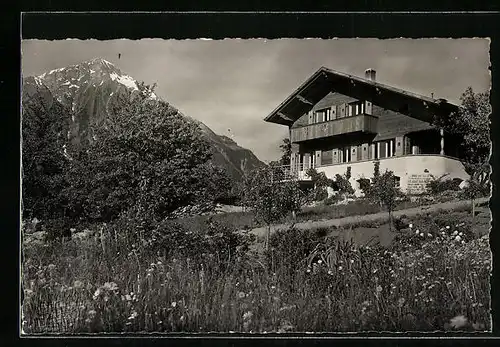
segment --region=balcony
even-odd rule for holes
[[[379,117],[365,114],[359,114],[361,115],[352,116],[314,124],[299,127],[291,129],[291,142],[294,143],[310,140],[334,136],[339,135],[359,132],[377,134],[378,118]]]

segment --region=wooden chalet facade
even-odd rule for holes
[[[388,170],[393,171],[402,190],[411,193],[421,193],[430,179],[446,175],[450,178],[468,178],[460,161],[456,144],[461,140],[431,125],[434,118],[457,111],[458,107],[444,100],[419,95],[375,82],[376,72],[371,69],[366,70],[364,79],[331,70],[323,67],[314,74],[270,114],[265,121],[288,126],[292,148],[290,172],[303,181],[308,181],[306,171],[310,168],[316,168],[318,172],[324,172],[330,178],[334,178],[336,174],[344,174],[349,166],[352,172],[351,183],[358,196],[360,192],[358,179],[373,177],[373,162],[379,159],[381,172]]]

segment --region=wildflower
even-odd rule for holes
[[[462,240],[460,236],[457,235],[455,238],[456,241],[459,242]]]
[[[175,301],[171,303],[171,305],[174,309],[177,305],[177,304]]]
[[[250,320],[253,316],[253,313],[250,311],[248,311],[243,314],[243,319],[246,321]]]
[[[420,237],[424,237],[424,233],[420,233]]]
[[[352,259],[350,261],[352,265],[354,263],[354,259]]]
[[[454,236],[458,234],[458,232],[456,229],[452,234],[452,236]]]
[[[409,225],[410,230],[413,226],[413,224],[411,222]]]
[[[398,298],[398,306],[401,307],[402,307],[405,302],[405,299],[404,298],[400,298],[399,300]]]
[[[106,282],[103,287],[105,289],[111,291],[118,290],[118,287],[116,283],[114,282]]]
[[[312,272],[311,271],[311,269],[309,268],[305,271],[308,273]]]
[[[466,243],[465,242],[463,239],[461,242],[462,245]]]
[[[458,329],[464,327],[467,323],[467,319],[465,316],[461,315],[459,316],[457,316],[451,319],[450,320],[450,326],[455,329]]]
[[[273,291],[276,287],[273,285],[272,287],[271,285],[271,288]]]
[[[93,300],[97,300],[97,299],[101,294],[101,289],[99,288],[94,292],[93,296]]]
[[[51,271],[55,269],[56,265],[52,264],[49,264],[48,267],[49,270]]]
[[[449,229],[450,229],[450,225],[449,227],[448,225],[444,228]]]
[[[376,293],[378,294],[382,292],[382,288],[379,284],[376,288]]]
[[[338,267],[339,271],[340,271],[344,268],[341,266]]]
[[[328,272],[328,275],[333,275],[333,273],[330,269]]]
[[[316,262],[319,264],[323,263],[322,262],[322,260],[321,259]]]
[[[83,283],[81,281],[77,280],[75,281],[74,282],[73,286],[75,289],[79,289],[83,287]]]
[[[430,238],[432,238],[432,234],[430,233],[429,233],[426,235]]]
[[[421,232],[417,229],[415,233],[417,235],[421,234],[419,233]]]
[[[245,298],[245,293],[243,292],[239,292],[238,294],[238,298],[243,299],[241,298]]]
[[[134,310],[128,318],[128,320],[132,320],[136,318],[138,315],[139,314],[135,311]]]

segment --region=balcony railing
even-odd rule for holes
[[[282,181],[299,180],[303,181],[311,179],[306,173],[310,166],[301,164],[299,165],[295,165],[292,168],[290,165],[280,166],[276,166],[272,168],[273,181]]]
[[[371,133],[377,133],[378,117],[364,114],[354,116],[346,117],[324,122],[293,128],[291,130],[291,142],[298,142],[315,139],[339,135],[358,132]]]

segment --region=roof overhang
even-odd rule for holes
[[[460,107],[450,103],[443,99],[436,99],[416,94],[370,80],[332,70],[322,67],[311,76],[269,115],[264,120],[268,122],[290,126],[300,117],[311,110],[313,106],[331,92],[337,92],[357,99],[369,101],[378,106],[427,122],[432,122],[434,117],[454,112]]]

